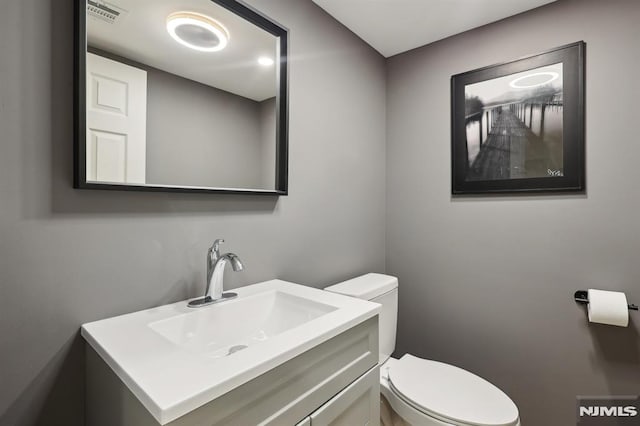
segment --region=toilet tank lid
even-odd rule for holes
[[[325,288],[325,290],[336,293],[359,298],[366,300],[370,300],[397,288],[398,284],[397,278],[389,275],[374,273],[369,273]]]

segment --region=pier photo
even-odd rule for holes
[[[555,177],[563,176],[562,147],[562,113],[563,109],[562,74],[562,64],[559,63],[465,86],[465,120],[468,163],[466,180],[486,180]]]
[[[563,63],[558,63],[472,84],[465,85],[465,112],[466,146],[468,166],[465,181],[483,181],[564,176],[563,159]]]

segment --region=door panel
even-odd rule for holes
[[[95,167],[97,180],[111,182],[124,182],[126,178],[126,135],[111,133],[94,131],[90,142],[92,145],[92,152],[95,152],[95,156],[96,162]]]
[[[95,74],[91,75],[93,80],[92,89],[94,91],[93,96],[94,103],[90,106],[95,110],[103,110],[127,117],[128,95],[128,88],[129,84],[125,81],[121,81]]]

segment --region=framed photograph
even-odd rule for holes
[[[470,194],[515,192],[585,191],[584,132],[584,78],[585,42],[578,42],[532,56],[455,75],[451,78],[452,102],[452,194]]]

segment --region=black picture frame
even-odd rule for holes
[[[451,76],[452,195],[475,194],[550,192],[585,192],[584,125],[585,87],[585,43],[581,41],[512,61],[493,65]]]
[[[275,190],[258,189],[149,185],[98,183],[87,181],[86,176],[86,69],[87,47],[87,0],[75,0],[74,9],[74,120],[73,187],[77,189],[87,189],[156,192],[266,195],[284,196],[288,195],[288,159],[289,147],[288,138],[289,118],[288,95],[288,29],[264,14],[241,1],[235,0],[210,0],[272,34],[278,38],[278,57],[276,112]]]

